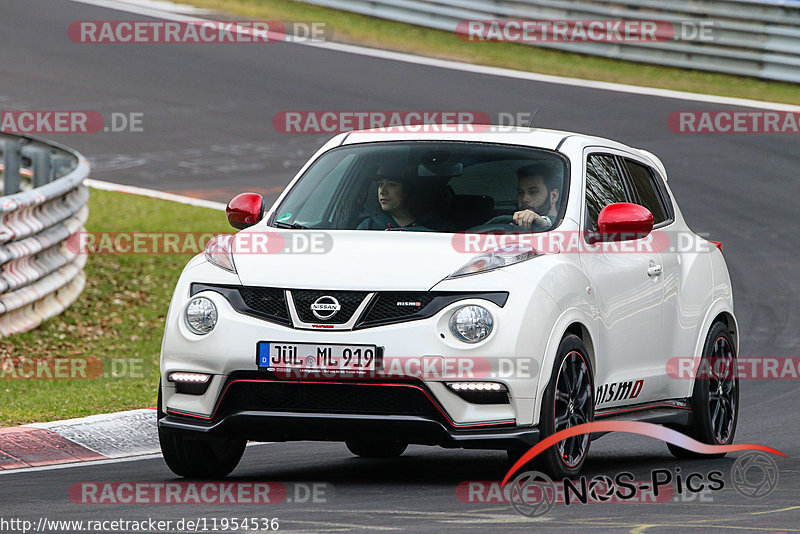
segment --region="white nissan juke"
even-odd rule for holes
[[[713,369],[734,369],[738,340],[731,285],[720,244],[702,239],[688,228],[669,189],[663,163],[651,153],[602,138],[535,128],[487,128],[481,132],[446,132],[453,127],[428,132],[360,131],[336,135],[311,158],[270,208],[257,193],[243,193],[228,203],[227,218],[241,232],[217,237],[184,268],[171,301],[162,346],[157,428],[164,457],[171,470],[184,477],[221,477],[235,469],[248,440],[277,442],[305,440],[342,441],[356,456],[396,457],[410,444],[506,450],[515,457],[554,432],[595,420],[635,420],[665,424],[707,444],[731,444],[738,417],[738,380],[733,372],[697,373],[704,363],[714,361]],[[540,468],[555,477],[575,477],[585,461],[591,438],[585,434],[567,438],[537,457]],[[669,445],[672,453],[683,458],[694,453]]]

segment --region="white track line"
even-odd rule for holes
[[[470,64],[456,61],[432,58],[403,53],[332,42],[292,42],[294,43],[323,49],[415,64],[487,75],[609,91],[699,102],[763,109],[800,112],[800,106],[740,98],[728,97],[605,82],[525,72],[509,69]],[[134,0],[68,0],[72,1],[165,20],[184,21],[190,20],[203,21],[207,20],[200,17],[193,17],[162,9],[154,8],[152,2],[139,3]]]
[[[135,416],[141,414],[150,414],[155,412],[155,408],[143,408],[117,412],[91,415],[90,416],[45,422],[30,423],[22,426],[47,430],[51,430],[54,427],[69,425],[77,425],[98,422],[106,422],[130,416]]]
[[[23,468],[0,470],[0,476],[9,474],[52,470],[72,468],[88,466],[119,463],[162,458],[162,453],[151,453],[119,458],[114,458],[73,462]],[[274,442],[248,442],[246,446],[247,448],[264,445],[272,444]],[[114,415],[112,414],[100,414],[103,415]]]
[[[119,184],[91,179],[86,179],[84,182],[88,187],[100,190],[128,193],[143,196],[185,204],[193,206],[202,207],[216,210],[225,211],[227,205],[222,203],[165,192],[133,186]]]
[[[106,459],[86,461],[79,461],[67,463],[62,463],[50,465],[14,469],[0,470],[0,476],[18,473],[41,471],[45,471],[78,467],[118,463],[159,458],[163,456],[159,453],[155,454],[151,454],[112,459]]]

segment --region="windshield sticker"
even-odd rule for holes
[[[279,222],[284,222],[292,218],[293,214],[291,212],[287,212],[278,217],[277,220]]]

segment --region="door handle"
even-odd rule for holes
[[[661,275],[663,270],[661,265],[651,265],[647,270],[647,275],[650,277],[655,277]]]

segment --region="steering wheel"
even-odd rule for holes
[[[492,222],[472,227],[467,230],[469,232],[490,232],[494,231],[517,232],[521,231],[526,232],[532,231],[519,225],[513,224],[513,215],[501,215],[495,217],[490,220]]]

